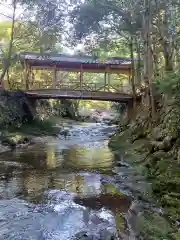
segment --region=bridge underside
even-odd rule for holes
[[[128,103],[132,101],[132,97],[130,95],[126,94],[117,93],[111,92],[102,92],[92,91],[88,91],[82,90],[84,91],[74,90],[70,90],[52,89],[43,89],[39,90],[31,90],[25,91],[25,92],[28,97],[28,98],[35,99],[74,99],[91,100],[110,101],[115,102]]]

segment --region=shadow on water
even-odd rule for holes
[[[30,146],[26,149],[18,149],[14,152],[10,152],[0,156],[0,198],[3,203],[3,207],[7,202],[7,222],[10,210],[8,200],[13,200],[15,205],[20,199],[29,204],[42,205],[44,210],[49,204],[49,196],[46,192],[50,192],[51,198],[55,199],[55,209],[65,209],[64,204],[67,208],[67,197],[62,197],[62,193],[70,194],[68,205],[69,210],[76,204],[80,207],[85,207],[88,211],[95,211],[97,213],[103,209],[110,212],[116,216],[120,213],[124,214],[128,212],[132,201],[131,197],[122,194],[115,186],[113,177],[114,157],[107,146],[107,142],[108,136],[105,130],[102,136],[101,130],[97,131],[98,127],[94,126],[94,132],[87,126],[75,127],[72,135],[67,139],[49,139],[47,144],[39,144],[34,146]],[[69,239],[67,233],[66,234],[61,230],[59,239]],[[48,215],[50,222],[54,216]],[[10,236],[7,232],[6,239],[11,239]],[[43,239],[57,239],[55,238],[40,238]],[[37,236],[32,239],[39,239]],[[31,239],[25,237],[23,239]],[[73,210],[74,215],[76,210]],[[70,221],[65,225],[70,224]],[[11,226],[10,221],[8,226]],[[67,230],[69,235],[70,230]],[[16,239],[21,239],[23,238],[13,238]],[[24,222],[25,219],[20,220]],[[64,233],[66,237],[63,238]],[[1,203],[0,208],[1,211]]]

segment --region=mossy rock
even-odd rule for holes
[[[150,140],[149,145],[148,147],[150,152],[155,152],[161,150],[163,150],[167,152],[167,151],[171,150],[172,146],[172,142],[170,137],[166,137],[163,141],[151,141]]]
[[[118,230],[123,231],[124,231],[126,225],[125,218],[123,215],[124,214],[120,214],[116,215],[116,226]]]
[[[180,240],[180,232],[176,232],[178,233],[173,233],[172,236],[175,240]]]
[[[149,155],[145,163],[146,168],[147,167],[151,167],[152,169],[153,171],[156,166],[157,162],[163,160],[167,158],[167,153],[161,150],[156,152],[155,152]]]
[[[164,195],[163,195],[161,199],[162,204],[165,206],[176,207],[174,208],[179,209],[180,212],[180,200],[179,202],[180,197],[180,193],[169,193]]]
[[[12,135],[13,134],[5,136],[4,136],[1,138],[2,144],[7,145],[13,147],[17,146],[19,144],[27,143],[29,141],[28,137],[26,137],[23,135],[18,134]]]
[[[169,176],[165,173],[164,175],[162,174],[159,175],[153,183],[152,186],[153,192],[161,197],[167,193],[174,192],[175,192],[179,193],[180,185],[180,178],[178,177],[171,177]]]
[[[172,207],[166,206],[164,208],[171,221],[172,223],[173,221],[174,228],[175,226],[178,230],[178,226],[175,225],[177,225],[176,222],[179,222],[180,218],[180,209],[175,208],[177,207]]]
[[[134,135],[132,135],[132,139],[131,140],[132,143],[135,141],[146,137],[146,135],[142,130],[138,132]]]
[[[162,141],[168,134],[168,130],[167,129],[163,129],[160,127],[156,127],[154,128],[153,128],[149,136],[149,138],[151,138],[155,140],[156,141]]]
[[[171,234],[173,233],[173,230],[168,222],[161,216],[157,213],[145,212],[139,216],[137,220],[137,224],[136,226],[138,234],[138,239],[153,240],[168,240],[173,239]]]
[[[167,152],[162,151],[164,150],[160,150],[158,151],[153,153],[152,156],[154,158],[158,160],[166,159],[168,156]]]

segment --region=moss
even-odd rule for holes
[[[157,213],[152,213],[148,211],[146,211],[138,217],[136,225],[136,230],[137,234],[140,239],[153,240],[169,240],[174,239],[172,235],[173,231],[173,230],[167,221]]]
[[[23,135],[19,133],[17,134],[15,134],[9,133],[1,136],[1,140],[2,144],[7,146],[14,147],[19,144],[27,143],[29,141],[28,137],[26,137]]]
[[[42,121],[38,120],[34,120],[30,122],[22,125],[19,127],[10,127],[2,132],[0,139],[1,143],[6,146],[11,146],[9,147],[14,148],[18,146],[18,145],[25,144],[31,142],[32,136],[46,136],[50,135],[52,136],[56,136],[59,134],[60,130],[60,128],[58,127],[54,127],[54,123],[52,121],[48,120],[44,120]]]
[[[179,233],[172,234],[172,236],[175,240],[179,240],[180,238],[180,232],[177,232]]]
[[[116,216],[116,225],[118,230],[122,232],[123,230],[124,232],[125,226],[125,219],[123,215],[124,214],[119,214],[117,215]]]
[[[153,195],[157,198],[159,202],[165,210],[165,217],[168,216],[168,220],[174,225],[174,222],[180,219],[180,201],[179,203],[180,196],[179,192],[180,186],[180,166],[179,161],[175,159],[174,152],[171,148],[169,152],[165,152],[165,150],[160,150],[152,148],[150,145],[152,145],[151,139],[146,138],[137,140],[132,143],[130,140],[131,136],[130,130],[127,130],[116,136],[111,140],[109,145],[112,150],[116,152],[116,154],[123,155],[125,160],[132,164],[139,174],[143,174],[151,183]],[[171,234],[169,235],[155,228],[157,227],[153,225],[153,219],[151,227],[151,220],[148,224],[146,217],[145,220],[146,226],[149,225],[149,228],[147,236],[152,236],[148,238],[146,235],[144,239],[175,239]],[[143,232],[142,235],[146,233],[146,231]],[[154,231],[156,234],[152,235]]]
[[[118,196],[123,199],[127,197],[124,193],[120,192],[118,188],[112,183],[105,183],[103,186],[104,192],[105,194],[109,194],[114,195],[114,194]]]
[[[33,121],[26,123],[22,125],[18,128],[19,127],[9,127],[8,130],[10,133],[14,133],[18,134],[20,133],[26,135],[40,136],[45,135],[56,135],[60,132],[60,128],[59,127],[55,127],[53,122],[50,120],[33,120]]]

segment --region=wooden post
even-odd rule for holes
[[[35,76],[33,69],[32,67],[31,72],[32,70],[31,75],[32,84],[35,86],[33,87],[36,87]]]
[[[131,85],[131,74],[132,72],[130,68],[128,76],[129,85]]]
[[[29,67],[26,62],[25,60],[25,78],[26,90],[29,90]]]
[[[58,88],[60,88],[61,90],[62,86],[63,74],[65,72],[62,72],[58,71]],[[56,73],[56,78],[57,76],[57,71]]]
[[[82,90],[83,78],[83,69],[81,64],[80,75],[80,90]]]
[[[57,81],[56,73],[57,69],[56,71],[56,65],[53,70],[53,79],[52,88],[55,89],[56,89]]]
[[[111,78],[110,74],[110,70],[109,65],[107,69],[107,73],[108,77],[107,75],[107,80],[106,84],[108,85],[108,93],[110,90],[110,78]]]
[[[29,66],[29,72],[28,79],[30,87],[33,87],[32,78],[32,68],[33,67]]]
[[[107,83],[107,72],[105,72],[104,77],[104,91],[105,91]]]
[[[21,89],[25,88],[24,87],[25,75],[25,60],[23,64],[22,65],[21,81]]]
[[[110,86],[111,76],[109,72],[108,73],[108,91],[110,91]]]

